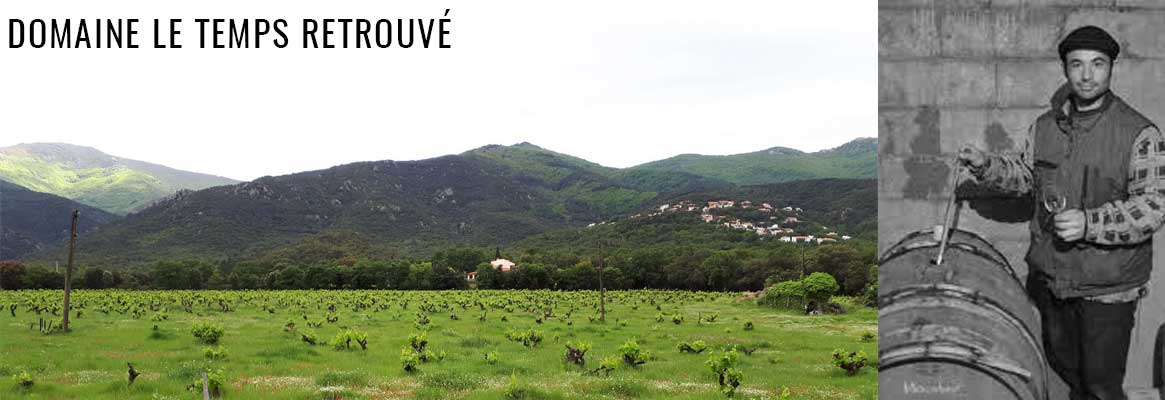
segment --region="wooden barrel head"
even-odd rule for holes
[[[882,255],[879,266],[879,399],[1045,399],[1048,367],[1043,354],[1038,313],[1028,297],[1025,289],[1004,257],[981,238],[971,233],[954,230],[947,246],[942,266],[934,263],[940,244],[928,230],[909,235]]]
[[[996,375],[969,366],[947,361],[921,361],[885,370],[879,371],[878,398],[888,400],[976,400],[1031,399],[1025,394],[1014,391]]]

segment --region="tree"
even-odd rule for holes
[[[431,262],[424,262],[409,265],[407,289],[424,290],[433,288],[436,275],[433,271],[433,267]]]
[[[494,269],[487,261],[479,264],[476,270],[476,280],[479,289],[500,289],[506,286],[505,277],[503,273]]]
[[[790,280],[777,283],[767,288],[764,293],[758,300],[759,304],[768,306],[792,308],[794,305],[801,306],[806,296],[805,287],[802,280]]]
[[[25,274],[25,266],[18,261],[0,261],[0,290],[13,290],[25,288],[24,276]]]
[[[820,272],[814,272],[803,280],[806,299],[810,301],[815,301],[821,304],[829,303],[830,298],[838,291],[839,286],[835,278],[828,274]]]
[[[707,283],[706,288],[722,291],[729,290],[734,278],[739,275],[741,267],[742,252],[730,251],[720,251],[714,253],[703,261],[701,266],[703,272],[707,279]]]
[[[432,283],[431,289],[441,290],[460,289],[469,286],[465,279],[465,273],[458,269],[451,267],[435,264],[431,264],[432,272]]]
[[[432,261],[434,265],[452,268],[459,272],[465,272],[474,271],[480,263],[490,261],[489,254],[487,251],[475,248],[454,248],[442,252],[438,252],[433,256]]]
[[[84,287],[87,289],[102,289],[106,287],[104,277],[105,273],[102,269],[96,268],[89,268],[84,275]]]
[[[844,293],[850,295],[859,295],[868,282],[867,263],[863,261],[861,253],[856,249],[848,245],[834,244],[832,245],[823,245],[818,247],[811,261],[811,270],[817,272],[823,272],[835,277]]]

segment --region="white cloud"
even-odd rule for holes
[[[756,1],[711,3],[690,1],[602,2],[450,2],[444,3],[265,1],[238,2],[214,0],[194,2],[2,2],[0,12],[5,18],[0,51],[0,147],[21,142],[66,142],[91,146],[115,155],[241,179],[318,169],[353,161],[428,158],[492,143],[509,144],[526,141],[611,166],[625,167],[681,153],[730,154],[783,146],[810,151],[833,147],[856,137],[876,135],[876,2],[788,2]],[[446,8],[451,8],[453,49],[297,49],[298,36],[287,49],[197,49],[197,18],[287,18],[289,35],[297,35],[299,18],[435,18]],[[7,18],[52,18],[183,18],[184,49],[7,49]]]

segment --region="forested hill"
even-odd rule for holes
[[[511,146],[486,146],[463,153],[424,160],[363,162],[193,191],[182,191],[80,238],[78,261],[107,268],[147,265],[164,260],[241,260],[286,259],[309,260],[334,256],[347,246],[377,257],[424,256],[451,246],[503,246],[546,232],[580,227],[626,217],[665,203],[686,199],[701,201],[729,196],[750,196],[759,201],[798,204],[823,225],[840,225],[857,232],[870,227],[862,219],[876,214],[872,180],[865,184],[827,181],[739,187],[727,182],[679,171],[653,171],[610,168],[526,143]],[[61,260],[62,252],[49,250],[34,254],[32,261]],[[870,208],[848,204],[868,195]],[[823,190],[816,195],[793,192]]]
[[[88,234],[102,225],[119,218],[113,214],[61,197],[49,194],[36,192],[6,181],[0,180],[0,260],[20,258],[28,254],[46,250],[54,246],[61,246],[69,234],[71,213],[73,209],[79,210],[78,229],[81,234]]]
[[[0,148],[0,178],[34,191],[58,195],[114,214],[123,215],[144,208],[156,200],[183,189],[195,190],[220,185],[233,184],[239,182],[228,178],[180,170],[160,165],[110,155],[93,148],[61,143],[31,143]]]

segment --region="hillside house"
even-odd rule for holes
[[[514,268],[516,264],[508,259],[499,258],[490,262],[491,267],[496,270],[500,270],[502,272],[509,272]]]
[[[476,271],[471,271],[466,273],[466,280],[469,282],[474,282],[476,281],[477,273]]]
[[[792,242],[795,243],[801,242],[802,243],[809,243],[813,241],[814,237],[811,235],[807,236],[793,236],[792,238]]]
[[[711,201],[707,202],[707,208],[712,209],[719,208],[720,206],[720,202],[716,201]]]
[[[816,240],[817,244],[827,243],[830,242],[836,242],[836,240],[837,239],[825,237],[827,238],[817,238]]]
[[[784,211],[791,212],[794,210],[793,207],[789,206],[787,206],[783,208]]]
[[[784,223],[789,224],[794,224],[799,222],[798,218],[796,217],[791,216],[785,218]]]
[[[713,221],[716,217],[710,214],[702,214],[701,217],[705,223],[709,223]]]
[[[773,208],[773,206],[771,204],[767,203],[762,203],[762,205],[761,205],[763,209],[772,210]]]
[[[844,236],[841,236],[842,240],[850,240],[852,237],[846,235],[842,235]]]
[[[669,204],[664,204],[659,207],[659,211],[662,212],[667,211],[669,208]]]

